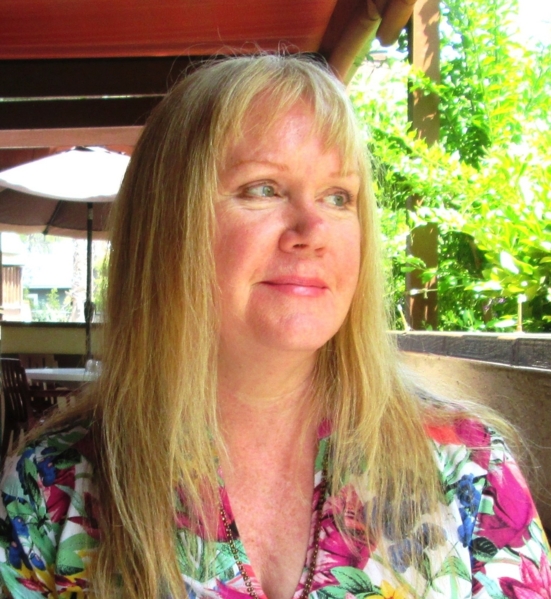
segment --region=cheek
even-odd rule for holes
[[[343,237],[347,242],[342,244],[339,254],[338,267],[340,275],[343,291],[346,291],[348,300],[351,301],[358,283],[361,261],[360,238],[359,231],[352,231],[347,237]]]
[[[221,207],[217,207],[216,216],[215,257],[215,263],[218,276],[220,278],[227,273],[230,265],[235,262],[238,256],[243,254],[246,249],[243,245],[243,240],[237,233],[238,229],[231,213]]]
[[[215,263],[219,279],[226,279],[246,275],[253,276],[256,271],[263,270],[277,246],[277,240],[281,234],[282,226],[279,218],[270,213],[265,215],[253,212],[242,212],[221,206],[216,216],[217,220],[217,231],[215,241]]]
[[[231,218],[226,218],[218,227],[215,246],[215,260],[218,283],[222,291],[228,292],[238,284],[239,280],[252,276],[255,269],[255,257],[258,251],[260,240],[253,226],[244,225],[240,222],[234,223]]]

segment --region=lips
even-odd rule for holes
[[[283,276],[270,279],[262,282],[262,284],[276,291],[287,294],[294,295],[312,297],[317,297],[321,295],[329,288],[323,279],[308,277]]]

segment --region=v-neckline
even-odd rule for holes
[[[319,499],[323,477],[323,464],[329,441],[329,428],[324,421],[318,429],[318,446],[314,466],[314,489],[312,498],[309,537],[305,561],[302,568],[301,575],[294,593],[290,599],[299,599],[306,583],[313,550],[314,538],[318,513],[316,509]],[[226,490],[220,466],[218,469],[220,502],[230,523],[234,543],[243,557],[242,562],[255,592],[260,599],[269,599],[262,589],[260,582],[253,569],[244,545],[240,537],[228,494]],[[243,584],[242,592],[244,596],[248,596],[243,577],[236,564],[237,573]],[[218,531],[224,531],[224,526],[221,515],[218,514]],[[230,545],[226,535],[223,542]],[[314,574],[317,569],[317,562],[314,566]],[[319,553],[316,561],[319,562]]]

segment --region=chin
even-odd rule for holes
[[[315,353],[325,345],[336,333],[339,327],[327,327],[327,323],[320,324],[319,322],[307,323],[302,322],[299,327],[295,322],[293,326],[289,326],[289,322],[286,326],[271,330],[264,328],[258,338],[264,347],[271,347],[275,350],[284,351],[293,351],[307,353]]]

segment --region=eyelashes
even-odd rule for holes
[[[335,192],[324,196],[325,200],[332,205],[338,208],[344,208],[352,202],[351,196],[348,192],[344,191]]]
[[[272,184],[266,182],[264,183],[260,183],[247,186],[243,188],[242,193],[243,197],[260,198],[270,198],[278,196],[275,186]]]
[[[267,181],[245,185],[239,189],[238,197],[245,199],[256,199],[263,200],[275,198],[284,198],[287,196],[286,192],[281,191],[275,183]],[[344,189],[330,189],[325,193],[321,195],[316,199],[322,201],[328,205],[336,208],[343,209],[347,207],[353,203],[353,195],[348,191]]]

